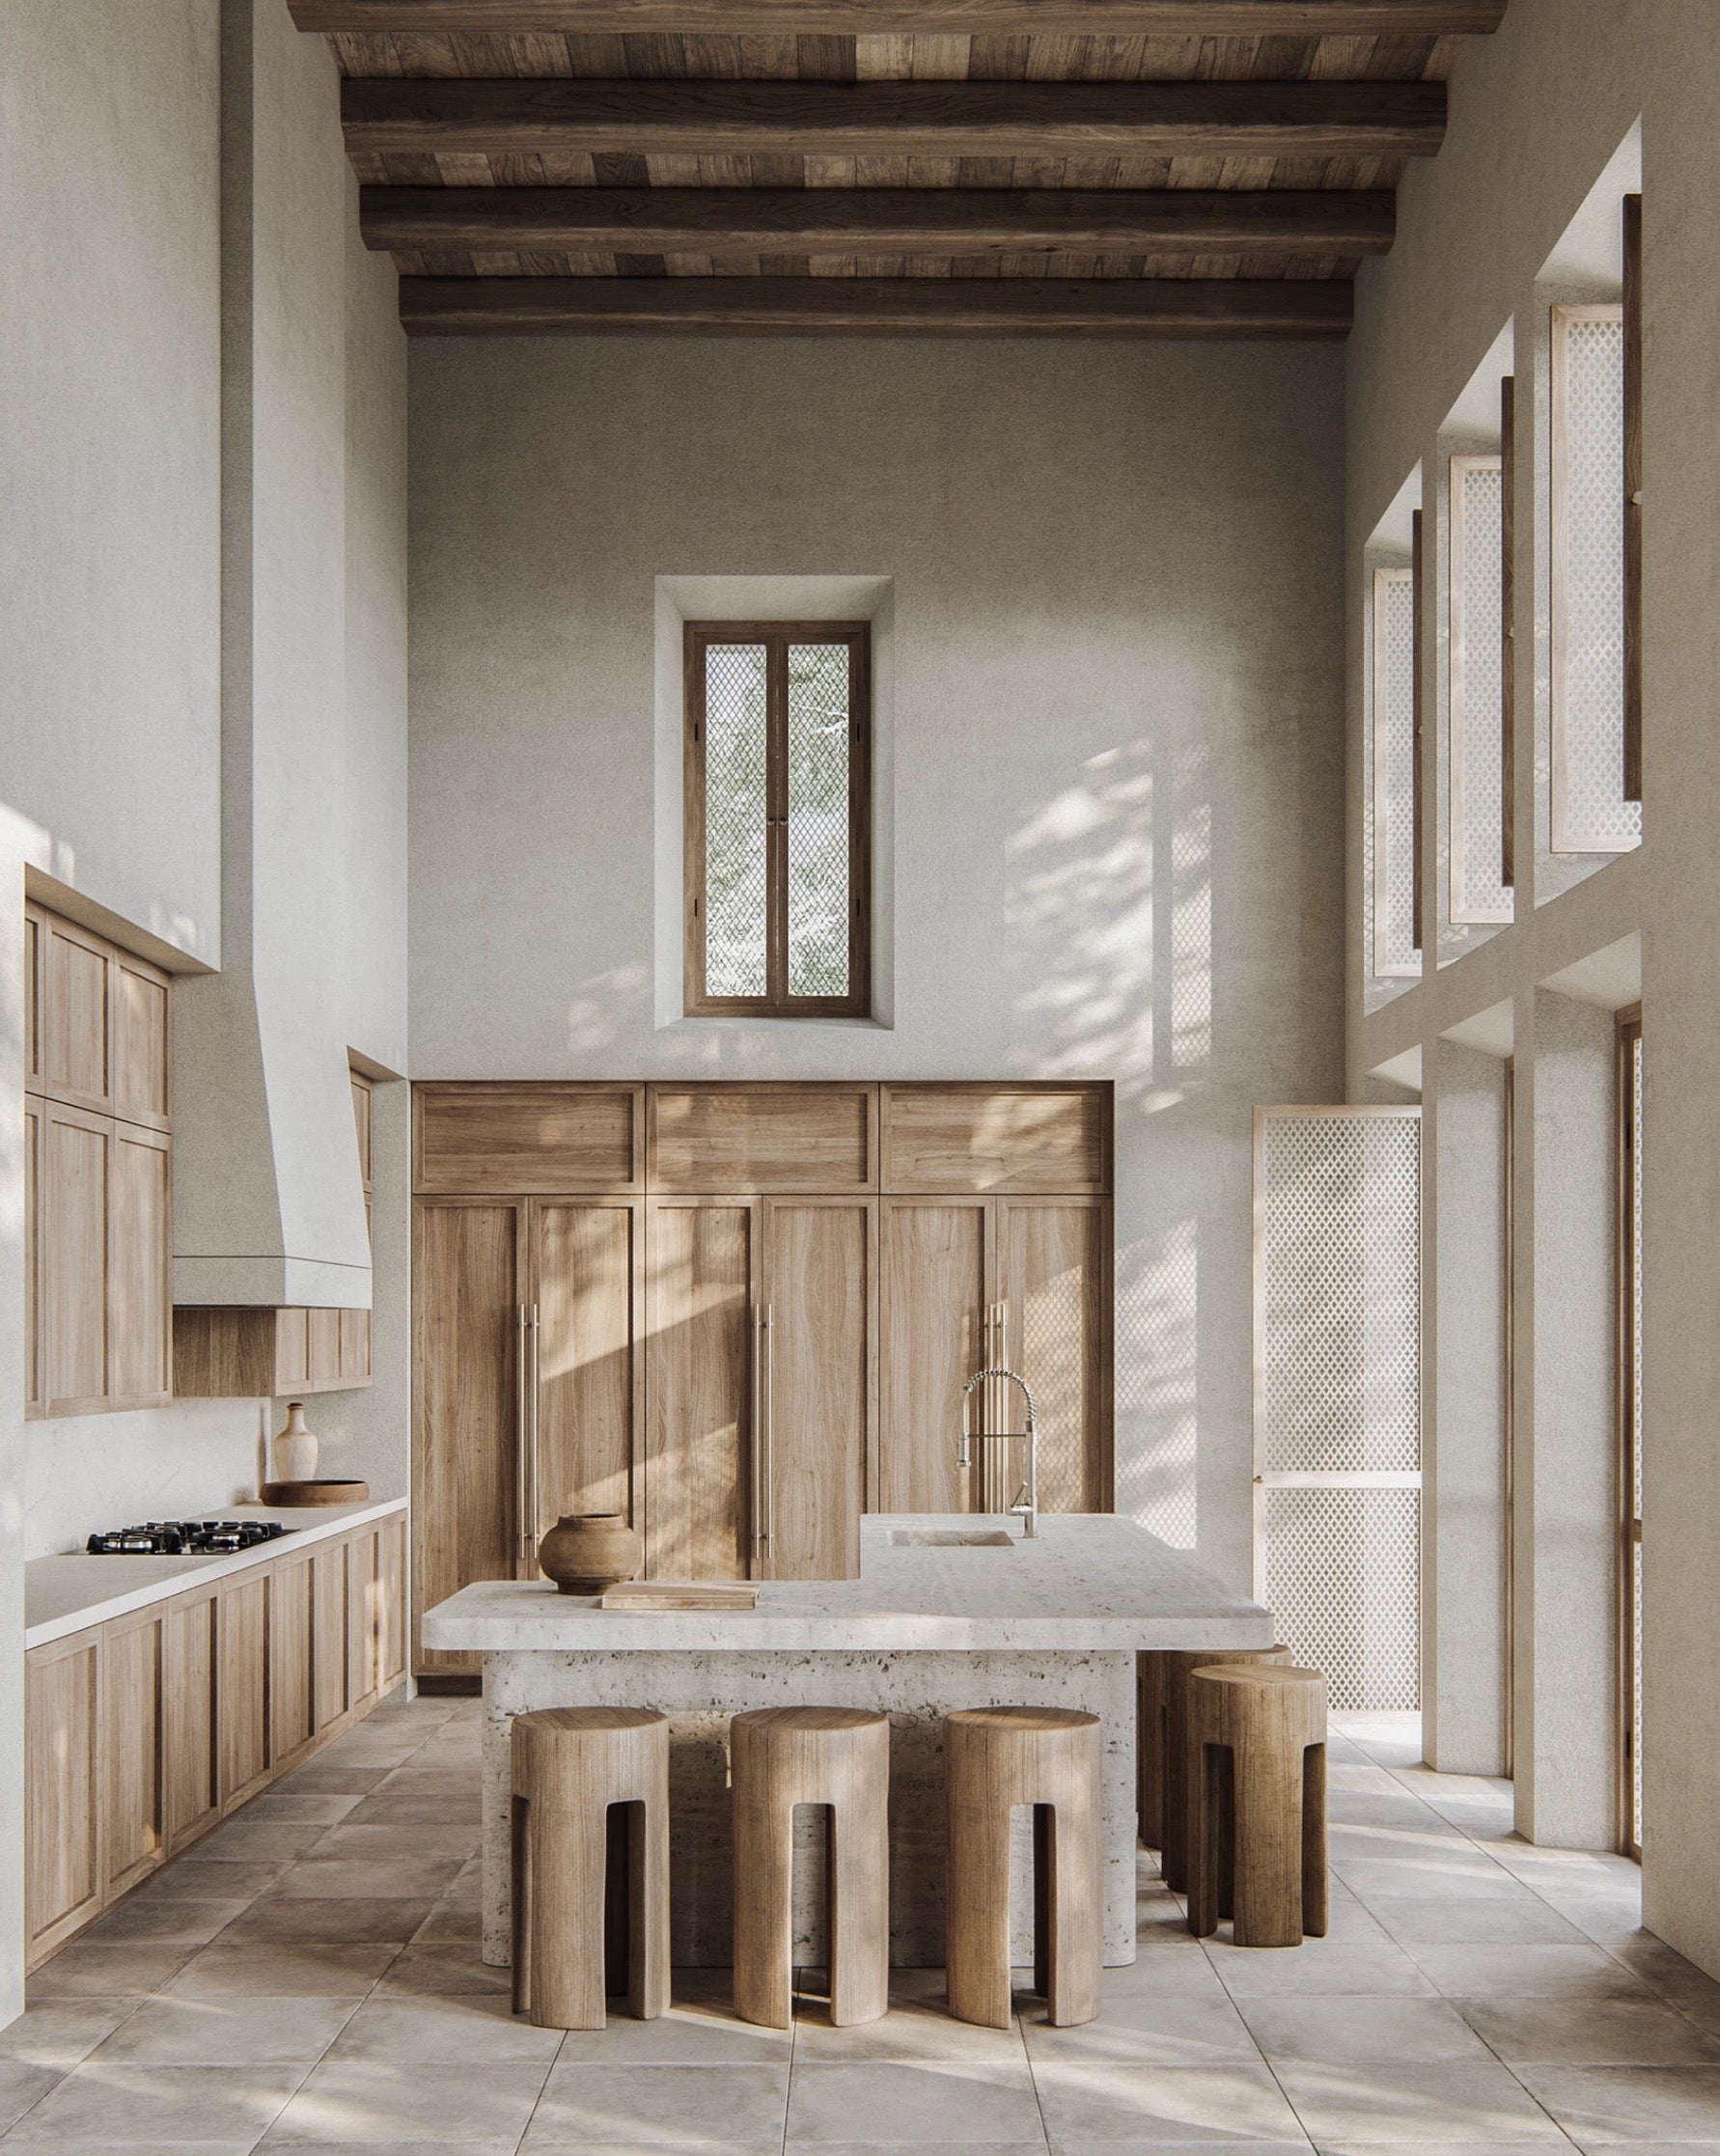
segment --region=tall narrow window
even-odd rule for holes
[[[1642,1840],[1643,1396],[1643,1304],[1642,1282],[1643,1229],[1642,1166],[1644,1069],[1641,1007],[1622,1014],[1618,1032],[1618,1409],[1620,1433],[1619,1683],[1620,1762],[1620,1842],[1623,1853],[1640,1861]]]
[[[1641,806],[1625,798],[1625,333],[1622,306],[1609,303],[1556,306],[1552,311],[1551,380],[1552,627],[1551,845],[1554,852],[1628,851],[1641,838]]]
[[[1501,880],[1503,640],[1501,635],[1502,475],[1499,456],[1461,455],[1451,457],[1449,543],[1450,703],[1449,707],[1450,919],[1455,923],[1504,923],[1512,919],[1512,896]]]
[[[1421,972],[1415,929],[1415,712],[1414,708],[1415,623],[1414,576],[1407,567],[1375,569],[1373,594],[1373,972],[1376,977],[1418,977]]]
[[[687,623],[685,638],[685,1004],[692,1015],[859,1016],[870,1009],[870,638],[866,623]]]

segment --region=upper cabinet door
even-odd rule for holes
[[[647,1566],[650,1576],[670,1579],[737,1579],[749,1576],[755,1512],[754,1391],[759,1218],[754,1201],[667,1201],[650,1203],[647,1233],[649,1368],[647,1405]]]
[[[883,1191],[893,1194],[996,1194],[1105,1195],[1110,1189],[1110,1086],[955,1083],[932,1085],[883,1085],[880,1105]]]
[[[40,1161],[41,1238],[37,1257],[42,1362],[41,1387],[45,1414],[64,1415],[105,1406],[110,1393],[109,1221],[115,1128],[111,1119],[52,1102],[44,1104]]]
[[[1036,1406],[1039,1503],[1041,1511],[1095,1512],[1112,1509],[1110,1357],[1111,1314],[1108,1207],[1096,1201],[1008,1199],[995,1202],[996,1293],[1002,1321],[997,1352],[1031,1387]],[[1010,1497],[1020,1487],[1025,1465],[1022,1447],[1011,1447]],[[1010,1387],[1012,1428],[1020,1428],[1021,1396]]]
[[[46,922],[40,909],[27,903],[25,911],[24,987],[24,1053],[26,1092],[42,1092],[44,1082],[42,1035],[45,1012],[43,980],[47,936]]]
[[[172,1338],[169,1142],[166,1135],[121,1121],[113,1126],[109,1217],[109,1404],[139,1406],[164,1402],[172,1394]]]
[[[874,1443],[876,1336],[877,1209],[875,1200],[810,1199],[766,1200],[763,1226],[765,1262],[762,1297],[757,1542],[759,1577],[782,1580],[828,1580],[859,1576],[859,1533]]]
[[[879,1445],[879,1509],[888,1512],[957,1512],[975,1509],[979,1496],[978,1471],[957,1463],[964,1382],[986,1362],[988,1284],[990,1276],[990,1209],[983,1199],[882,1201],[880,1207],[880,1260],[882,1368]]]
[[[643,1190],[644,1086],[562,1083],[475,1083],[422,1085],[415,1092],[415,1188],[422,1194],[526,1196],[576,1193],[630,1193]]]
[[[46,939],[42,964],[42,1060],[43,1089],[60,1101],[98,1110],[110,1108],[112,1069],[110,1031],[109,946],[100,938],[54,915],[43,915],[41,924]]]
[[[638,1527],[634,1482],[644,1404],[643,1301],[643,1220],[640,1201],[537,1202],[531,1206],[532,1299],[538,1315],[534,1341],[535,1411],[528,1421],[533,1518],[539,1540],[566,1513],[619,1512]]]
[[[115,1117],[162,1131],[169,1127],[170,1104],[169,1072],[168,977],[156,968],[117,950],[110,960],[111,1103]]]
[[[714,1083],[683,1086],[652,1085],[649,1090],[650,1150],[649,1184],[653,1193],[835,1193],[872,1191],[877,1187],[877,1088],[865,1084],[772,1084],[753,1086]]]

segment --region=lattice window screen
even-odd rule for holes
[[[1297,1660],[1326,1672],[1333,1705],[1352,1709],[1413,1708],[1419,1701],[1420,1325],[1420,1118],[1415,1111],[1263,1109],[1256,1114],[1256,1431],[1258,1587]]]
[[[1513,919],[1512,893],[1500,882],[1502,796],[1502,482],[1499,456],[1459,456],[1450,461],[1450,917],[1454,923],[1503,923]]]
[[[1626,851],[1641,840],[1641,806],[1623,799],[1623,324],[1619,306],[1560,306],[1552,314],[1552,851]]]
[[[1408,568],[1381,568],[1374,571],[1373,623],[1373,649],[1372,717],[1373,742],[1373,971],[1376,977],[1417,976],[1421,971],[1413,931],[1414,603],[1412,575]]]

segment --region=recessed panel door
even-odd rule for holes
[[[640,1311],[643,1282],[642,1207],[637,1201],[541,1201],[532,1204],[533,1301],[536,1312],[533,1414],[528,1415],[532,1513],[538,1539],[567,1513],[619,1512],[636,1527],[634,1480],[644,1385]]]
[[[995,1200],[996,1291],[1001,1324],[996,1339],[1001,1359],[1024,1378],[1034,1396],[1038,1434],[1038,1503],[1043,1511],[1092,1512],[1111,1509],[1111,1477],[1106,1453],[1109,1420],[1104,1393],[1109,1368],[1109,1274],[1105,1211],[1101,1201],[1076,1199]],[[1005,1502],[1012,1501],[1023,1484],[1026,1448],[1011,1446]],[[1022,1428],[1023,1404],[1019,1389],[1005,1386],[1011,1429]]]
[[[755,1372],[753,1345],[759,1209],[755,1202],[713,1200],[653,1202],[648,1218],[648,1317],[647,1475],[648,1571],[656,1578],[717,1579],[747,1577],[750,1569]]]
[[[879,1505],[884,1511],[957,1512],[975,1508],[979,1496],[978,1467],[962,1470],[957,1463],[964,1381],[986,1361],[990,1209],[984,1199],[881,1201],[880,1261],[882,1360]]]

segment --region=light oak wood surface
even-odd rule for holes
[[[1234,1909],[1234,1938],[1237,1947],[1292,1947],[1327,1931],[1326,1803],[1326,1686],[1322,1674],[1285,1664],[1207,1666],[1193,1672],[1189,1686],[1189,1732],[1196,1767],[1188,1888],[1188,1928],[1197,1937],[1212,1935],[1227,1905]]]
[[[983,1083],[919,1086],[886,1084],[880,1088],[882,1187],[887,1194],[1105,1195],[1110,1188],[1109,1087],[1098,1085],[1068,1087]]]
[[[874,1085],[818,1084],[652,1086],[649,1089],[649,1186],[653,1193],[739,1194],[863,1192],[875,1188],[877,1094]]]
[[[371,1379],[371,1312],[364,1309],[310,1309],[300,1306],[178,1306],[172,1312],[174,1392],[180,1396],[288,1398],[362,1387]]]
[[[169,1119],[169,978],[148,962],[113,948],[109,954],[112,1056],[111,1108],[117,1119],[164,1131]]]
[[[269,1578],[262,1569],[224,1581],[218,1587],[216,1696],[218,1715],[218,1754],[223,1814],[231,1812],[264,1786],[270,1775],[270,1641]]]
[[[168,1835],[164,1799],[163,1714],[166,1612],[153,1609],[111,1622],[103,1628],[103,1733],[99,1800],[103,1814],[104,1890],[108,1895],[125,1891],[165,1860]]]
[[[348,1545],[343,1541],[320,1544],[312,1551],[312,1717],[314,1733],[320,1734],[341,1722],[347,1712],[350,1641],[347,1605],[348,1578]]]
[[[269,1702],[269,1765],[277,1769],[292,1765],[308,1750],[317,1733],[315,1651],[314,1552],[273,1565],[268,1583],[267,1684]]]
[[[217,1747],[216,1693],[218,1597],[212,1589],[191,1592],[169,1603],[164,1617],[162,1723],[163,1807],[169,1855],[175,1855],[216,1822],[221,1812],[220,1765]]]
[[[113,1405],[140,1406],[163,1404],[172,1396],[173,1319],[171,1300],[171,1142],[164,1132],[116,1120],[109,1158],[108,1252],[108,1393]]]
[[[25,1674],[25,1927],[27,1962],[33,1968],[100,1911],[103,1890],[103,1807],[99,1798],[102,1762],[102,1660],[99,1634],[84,1633],[27,1653]]]
[[[1073,1710],[1002,1706],[956,1711],[944,1719],[948,1834],[948,1991],[951,2013],[964,2021],[1007,2030],[1013,2012],[1010,1895],[1012,1815],[1017,1806],[1035,1808],[1035,1990],[1045,1999],[1050,2025],[1068,2026],[1096,2019],[1101,2004],[1101,1728],[1097,1716]]]
[[[24,1353],[25,1385],[24,1407],[26,1418],[40,1414],[44,1406],[45,1366],[45,1305],[43,1295],[43,1236],[42,1221],[42,1146],[47,1109],[42,1100],[27,1092],[24,1097],[23,1147],[24,1208],[23,1241]]]
[[[794,1810],[798,1804],[826,1807],[829,1987],[830,2020],[839,2028],[878,2019],[887,2010],[889,1932],[888,1821],[890,1728],[888,1715],[862,1709],[805,1706],[759,1710],[735,1715],[731,1723],[735,1843],[734,1970],[735,2010],[750,2023],[788,2029],[793,2004],[792,1893]]]
[[[1111,1208],[1107,1200],[1046,1199],[995,1201],[995,1299],[1001,1306],[1003,1354],[1034,1391],[1039,1431],[1038,1473],[1040,1506],[1046,1511],[1090,1512],[1110,1510],[1113,1491],[1111,1374],[1112,1351]],[[1024,1447],[1013,1446],[1009,1479],[1012,1496],[1025,1475]]]
[[[657,2019],[670,2004],[668,1721],[645,1709],[589,1707],[546,1710],[515,1716],[512,1725],[513,2007],[543,2027],[598,2031],[606,2026],[606,1994],[624,1970],[629,2009],[637,2019]]]
[[[24,1081],[26,1093],[41,1092],[44,1081],[42,1037],[45,1009],[44,972],[47,932],[45,918],[41,908],[27,901],[25,906],[23,974],[23,1038]]]
[[[1137,1778],[1142,1840],[1161,1852],[1161,1871],[1172,1893],[1187,1893],[1189,1858],[1189,1821],[1198,1781],[1198,1765],[1189,1731],[1189,1679],[1196,1669],[1237,1664],[1290,1663],[1288,1646],[1258,1650],[1164,1650],[1138,1655]]]
[[[531,1275],[526,1297],[538,1311],[535,1372],[537,1392],[531,1482],[534,1540],[540,1541],[563,1514],[615,1512],[637,1526],[634,1481],[642,1443],[646,1360],[641,1318],[645,1257],[642,1202],[621,1199],[585,1201],[536,1200],[530,1208]]]
[[[969,1375],[987,1361],[985,1324],[991,1271],[992,1214],[984,1200],[956,1198],[945,1200],[883,1201],[880,1206],[882,1377],[880,1389],[879,1507],[890,1512],[970,1510],[978,1500],[978,1473],[957,1466],[962,1390]]]
[[[43,1406],[48,1415],[73,1415],[104,1405],[110,1393],[108,1353],[111,1184],[115,1130],[111,1118],[51,1100],[45,1105],[41,1183],[41,1258],[44,1341]]]
[[[548,1195],[589,1192],[633,1194],[643,1188],[644,1089],[640,1086],[564,1083],[516,1084],[489,1082],[424,1085],[415,1089],[415,1188],[422,1193],[445,1195]]]

